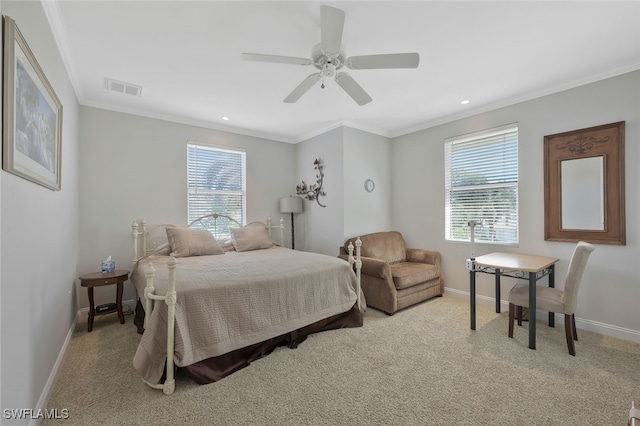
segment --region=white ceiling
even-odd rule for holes
[[[640,69],[640,2],[539,2],[440,2],[426,1],[396,2],[362,1],[340,2],[288,1],[283,2],[155,1],[48,1],[43,3],[81,104],[295,143],[341,125],[345,125],[391,137],[631,71]],[[320,4],[326,4],[346,11],[343,41],[347,56],[418,51],[421,63],[417,69],[383,70],[346,70],[374,98],[371,103],[360,107],[332,80],[327,80],[325,90],[316,85],[293,105],[282,101],[315,67],[243,61],[241,52],[310,57],[312,47],[320,41]],[[105,90],[104,77],[142,86],[141,98]],[[464,98],[472,101],[467,105],[459,104]]]

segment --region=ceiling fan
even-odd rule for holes
[[[419,63],[419,53],[403,53],[356,56],[347,57],[341,43],[344,28],[345,12],[333,7],[321,5],[321,42],[313,47],[310,58],[306,58],[250,53],[242,53],[243,59],[251,61],[280,63],[302,65],[312,65],[321,71],[308,75],[284,100],[285,103],[294,103],[316,83],[322,80],[321,87],[324,88],[324,77],[333,77],[338,85],[359,105],[365,105],[373,100],[350,75],[340,70],[344,67],[355,70],[364,69],[382,69],[417,68]]]

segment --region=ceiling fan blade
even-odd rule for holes
[[[330,6],[322,5],[321,8],[321,48],[327,53],[337,55],[340,50],[342,39],[344,25],[345,15],[344,11]]]
[[[285,56],[271,55],[251,53],[242,53],[242,57],[244,60],[261,62],[284,63],[289,64],[306,65],[310,65],[314,62],[311,59],[305,58]]]
[[[419,64],[419,53],[398,53],[396,54],[384,54],[376,55],[354,56],[347,58],[345,62],[348,68],[353,69],[381,69],[404,68],[417,68]]]
[[[321,73],[315,73],[310,75],[301,82],[284,100],[285,103],[294,103],[314,85],[321,77]]]
[[[367,104],[373,100],[352,77],[348,73],[341,72],[336,75],[335,80],[337,84],[341,86],[353,100],[361,106]]]

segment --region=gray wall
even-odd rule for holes
[[[344,162],[343,145],[343,128],[340,127],[295,145],[296,149],[295,169],[296,183],[300,184],[303,180],[309,185],[315,184],[317,171],[313,167],[313,162],[317,157],[324,162],[324,177],[323,188],[327,195],[320,197],[320,203],[327,206],[322,208],[316,201],[303,200],[303,213],[296,216],[296,238],[298,242],[296,247],[302,250],[334,255],[338,255],[338,247],[344,235],[344,183],[343,166]]]
[[[344,132],[344,231],[343,240],[356,236],[374,232],[390,230],[391,226],[391,205],[389,201],[391,197],[391,143],[388,138],[359,130],[345,127]],[[365,191],[363,182],[367,179],[372,179],[376,185],[374,191],[370,193]]]
[[[61,191],[53,191],[4,171],[0,173],[1,237],[0,261],[1,325],[1,408],[24,408],[43,407],[54,380],[55,364],[61,362],[61,349],[71,335],[70,330],[77,310],[74,291],[77,274],[76,264],[78,256],[78,103],[40,2],[22,2],[2,1],[1,12],[14,19],[57,95],[63,105]],[[3,424],[19,424],[21,421],[3,420]]]
[[[279,198],[293,193],[294,172],[293,167],[295,145],[154,119],[89,107],[81,107],[81,133],[83,142],[80,149],[80,173],[82,177],[80,188],[80,252],[78,267],[82,274],[99,270],[101,261],[110,255],[116,262],[116,268],[130,269],[132,256],[131,223],[144,217],[149,224],[170,223],[187,226],[186,146],[190,142],[226,148],[245,149],[247,166],[247,220],[265,222],[268,216],[277,224],[280,218]],[[113,301],[113,288],[96,288],[95,295],[97,304]],[[132,300],[136,297],[133,287],[129,282],[125,287],[124,300]],[[88,307],[86,292],[79,292],[79,307]],[[290,223],[285,216],[286,236],[290,236]]]
[[[469,281],[464,262],[470,253],[469,244],[444,241],[444,139],[450,137],[515,122],[519,123],[519,169],[520,245],[516,248],[491,245],[476,245],[475,255],[496,251],[513,251],[551,256],[561,259],[558,265],[557,286],[561,288],[575,243],[548,242],[544,240],[543,136],[618,121],[626,121],[626,208],[627,246],[598,245],[591,257],[580,289],[576,316],[579,327],[640,341],[640,271],[637,266],[640,255],[640,231],[637,218],[640,214],[640,201],[637,189],[640,185],[639,163],[640,109],[640,72],[638,71],[431,128],[396,138],[392,143],[392,225],[404,234],[410,245],[438,250],[442,253],[447,291],[463,295],[468,294]],[[480,274],[477,292],[487,300],[494,297],[492,276]],[[506,300],[512,281],[505,280],[500,298]]]
[[[339,254],[339,248],[348,237],[390,229],[391,211],[389,203],[391,187],[390,156],[390,142],[388,138],[348,127],[340,127],[296,144],[296,174],[298,184],[303,180],[308,184],[314,184],[316,180],[316,172],[313,168],[314,158],[321,158],[325,165],[324,189],[327,195],[319,201],[327,207],[322,207],[315,201],[303,200],[303,213],[296,216],[296,240],[300,242],[299,249],[335,256]],[[375,190],[371,193],[364,191],[364,181],[370,177],[376,184]]]

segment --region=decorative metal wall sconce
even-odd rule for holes
[[[323,163],[321,159],[316,158],[314,162],[314,168],[319,172],[316,175],[316,184],[311,185],[307,185],[303,179],[301,184],[296,186],[296,193],[306,199],[310,201],[314,200],[322,207],[326,207],[326,205],[321,204],[319,200],[319,196],[326,196],[326,193],[322,189],[324,173],[323,172]]]

